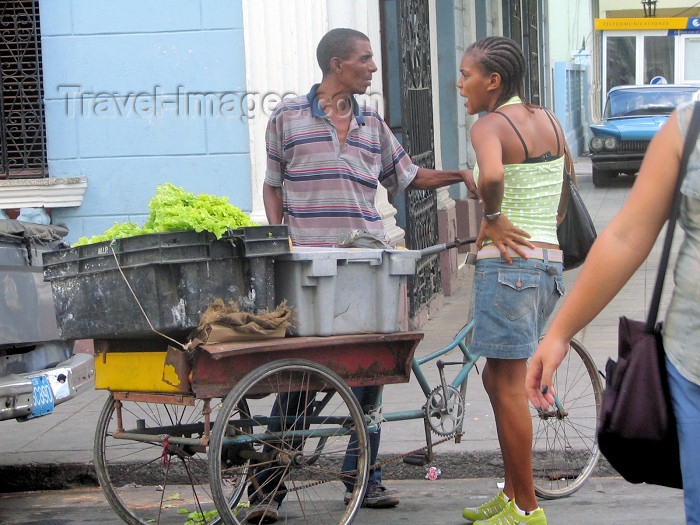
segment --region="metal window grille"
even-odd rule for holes
[[[39,17],[39,0],[3,0],[0,5],[0,179],[37,178],[47,177],[45,125],[44,120],[40,32]]]
[[[401,95],[403,142],[404,147],[416,165],[427,168],[435,168],[435,157],[433,139],[432,96],[429,29],[429,6],[427,0],[399,0],[399,20]],[[406,243],[410,249],[421,249],[439,243],[436,191],[430,190],[411,190],[406,191]],[[443,291],[439,255],[433,255],[422,259],[417,266],[415,275],[408,278],[409,317],[413,318],[438,295]]]

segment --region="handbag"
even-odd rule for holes
[[[697,139],[700,126],[700,103],[696,103],[685,144],[659,268],[651,304],[646,322],[634,321],[621,316],[619,328],[618,361],[609,359],[606,365],[606,387],[603,394],[597,434],[600,451],[623,478],[632,483],[648,483],[677,488],[682,488],[678,441],[675,420],[671,403],[660,323],[656,324],[662,289],[681,200],[680,187],[686,171],[688,159]]]
[[[574,183],[569,170],[565,168],[566,177],[564,183],[569,195],[567,208],[563,220],[557,226],[557,234],[559,246],[563,251],[563,270],[573,269],[583,264],[597,236],[593,222],[583,201]]]

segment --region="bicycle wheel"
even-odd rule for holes
[[[114,437],[119,423],[114,397],[110,395],[101,412],[95,435],[94,458],[97,477],[108,502],[121,519],[132,525],[173,524],[181,525],[190,518],[200,525],[212,525],[220,521],[208,482],[208,468],[207,449],[205,445],[183,445],[170,442],[174,437],[201,438],[204,432],[204,400],[193,399],[193,406],[126,400],[120,400],[123,432],[141,436],[148,434],[153,437],[151,441]],[[240,497],[240,491],[228,491],[228,503],[234,507]],[[213,421],[221,404],[211,401],[211,420]],[[241,408],[247,413],[247,406],[241,400]]]
[[[557,396],[563,408],[562,413],[554,406],[545,411],[530,407],[533,425],[533,470],[536,494],[543,499],[553,499],[567,496],[579,489],[591,474],[598,460],[600,454],[597,443],[596,428],[602,400],[602,383],[595,363],[583,346],[577,340],[572,340],[568,354],[554,375],[553,384]]]
[[[368,435],[363,415],[356,397],[340,377],[326,367],[313,362],[297,359],[285,359],[266,364],[252,371],[239,382],[224,400],[211,440],[209,470],[213,496],[225,524],[232,525],[242,523],[246,518],[264,524],[264,514],[270,510],[277,512],[280,521],[294,523],[343,524],[351,522],[361,504],[367,483],[369,468]],[[240,483],[244,478],[240,463],[246,459],[250,460],[250,474],[245,483],[248,487],[239,506],[250,504],[245,513],[234,513],[225,503],[225,495],[221,489],[229,484]],[[342,468],[347,451],[357,457],[357,467]],[[247,417],[233,410],[243,399],[247,400],[250,410]],[[351,489],[347,494],[346,481]],[[260,517],[253,520],[256,511]],[[260,397],[264,393],[276,394]]]

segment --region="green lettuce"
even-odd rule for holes
[[[117,223],[101,235],[80,238],[74,246],[151,233],[193,230],[198,232],[209,231],[219,238],[229,229],[255,225],[243,211],[228,202],[228,198],[207,194],[195,195],[171,184],[167,183],[158,186],[154,196],[149,203],[149,216],[142,228],[133,222]]]

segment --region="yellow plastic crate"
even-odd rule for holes
[[[97,354],[95,358],[95,388],[116,391],[147,392],[180,393],[189,391],[189,384],[183,383],[176,373],[174,366],[165,364],[167,352],[161,351],[159,352],[110,352]]]

